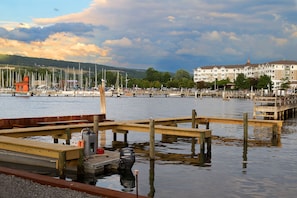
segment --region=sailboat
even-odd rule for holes
[[[115,86],[116,92],[117,97],[119,97],[123,94],[122,89],[121,90],[119,83],[120,85],[119,80],[119,71],[117,71],[117,77]]]

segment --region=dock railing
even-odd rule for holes
[[[254,101],[253,118],[258,118],[258,117],[266,119],[282,120],[295,116],[297,105],[297,95],[288,95],[286,96],[255,96]]]

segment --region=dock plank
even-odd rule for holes
[[[167,126],[155,125],[155,133],[171,135],[183,136],[188,137],[200,137],[202,132],[203,133],[205,134],[205,137],[211,137],[211,130],[204,129],[186,128],[175,127]],[[123,123],[115,127],[116,130],[123,130],[143,132],[148,132],[151,130],[150,129],[149,125],[143,124]]]
[[[3,136],[0,136],[0,149],[13,151],[23,153],[41,156],[59,159],[59,153],[64,152],[66,152],[66,160],[78,159],[79,157],[79,152],[82,148],[67,145],[55,144],[24,139],[20,138],[15,138]]]

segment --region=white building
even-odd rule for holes
[[[244,74],[246,78],[258,78],[265,74],[271,78],[274,88],[278,88],[284,81],[286,79],[289,81],[292,87],[297,87],[297,61],[286,60],[282,60],[265,63],[259,64],[251,64],[249,59],[246,64],[242,65],[232,65],[210,66],[203,66],[199,67],[194,70],[194,82],[198,82],[202,81],[207,82],[213,82],[216,80],[220,81],[221,80],[229,78],[232,83],[237,77],[240,73]]]

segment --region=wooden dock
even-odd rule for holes
[[[194,148],[196,143],[200,144],[199,162],[203,164],[207,158],[211,158],[211,142],[212,132],[210,129],[210,123],[233,124],[244,125],[244,119],[211,117],[205,116],[197,116],[194,109],[191,116],[172,118],[165,118],[137,120],[117,121],[106,121],[98,119],[98,115],[95,115],[94,118],[85,120],[93,120],[93,123],[89,122],[83,123],[84,119],[75,117],[73,121],[59,120],[53,121],[52,119],[48,120],[36,119],[37,121],[28,127],[23,128],[17,127],[0,130],[0,134],[1,140],[0,149],[32,154],[47,157],[54,157],[57,161],[57,168],[60,172],[60,176],[63,177],[65,168],[67,164],[76,164],[80,170],[82,156],[80,147],[67,145],[70,144],[72,133],[76,133],[86,128],[92,128],[96,131],[112,130],[114,141],[117,141],[117,134],[124,134],[124,143],[127,143],[129,131],[142,132],[150,133],[150,148],[154,149],[154,134],[156,133],[165,136],[189,137],[193,139],[191,148]],[[282,121],[276,120],[264,120],[248,119],[247,124],[253,126],[260,126],[271,127],[273,136],[280,136],[282,124]],[[33,136],[52,136],[54,140],[53,143],[58,143],[57,139],[66,139],[66,145],[60,145],[49,143],[41,143],[36,144],[29,140],[20,139]],[[86,161],[86,167],[96,173],[95,167],[101,166],[99,169],[103,167],[112,165],[111,162],[102,161],[102,154],[101,158],[95,157],[89,160],[89,165]],[[179,123],[191,123],[191,127],[178,127]],[[205,128],[200,128],[199,125],[205,125]],[[96,162],[92,162],[95,158],[99,160]],[[116,160],[117,156],[111,158]],[[152,159],[154,151],[152,149]],[[48,153],[55,153],[51,155]],[[67,161],[73,161],[70,163]]]
[[[65,172],[66,166],[77,166],[77,171],[79,178],[83,173],[83,148],[73,146],[69,146],[58,144],[54,145],[50,143],[41,142],[23,139],[3,136],[0,136],[0,149],[22,153],[39,156],[51,158],[56,160],[56,166],[59,171],[60,178],[65,178]]]
[[[255,97],[254,100],[253,118],[262,118],[270,120],[272,119],[277,120],[284,120],[295,116],[296,115],[297,103],[297,95],[289,95],[285,96],[276,96],[272,97],[266,96],[259,97],[259,96]]]

